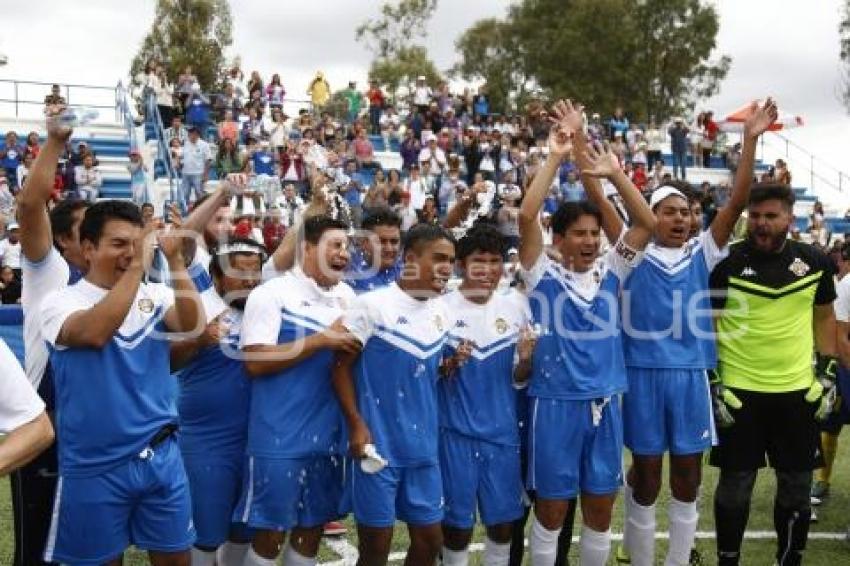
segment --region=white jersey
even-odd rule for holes
[[[41,382],[48,360],[48,350],[41,333],[41,302],[48,294],[67,286],[70,275],[69,265],[57,250],[51,247],[47,255],[38,262],[32,262],[22,256],[22,291],[21,300],[24,316],[23,332],[24,331],[26,375],[33,387],[37,390]]]
[[[20,365],[12,352],[4,342],[0,339],[0,366],[3,372],[0,381],[0,434],[5,434],[33,420],[41,414],[45,408],[44,404],[28,381]]]

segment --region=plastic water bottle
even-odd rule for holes
[[[73,128],[86,125],[98,118],[100,112],[96,109],[87,107],[72,107],[65,110],[54,118],[61,125],[69,128]]]

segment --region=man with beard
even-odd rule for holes
[[[261,268],[266,253],[263,247],[252,239],[232,238],[217,247],[209,267],[216,296],[223,299],[221,310],[206,313],[210,320],[202,336],[173,344],[171,351],[172,369],[181,368],[177,375],[180,387],[177,403],[180,431],[179,443],[189,481],[197,539],[192,550],[192,565],[197,566],[212,566],[216,561],[216,550],[220,548],[218,562],[222,566],[241,566],[249,538],[243,527],[231,524],[231,517],[239,496],[241,487],[250,400],[250,383],[238,351],[242,319],[248,293],[259,284]]]
[[[728,425],[719,429],[720,444],[712,452],[711,463],[721,469],[714,501],[718,562],[720,566],[739,565],[741,543],[748,519],[752,492],[758,469],[765,466],[765,454],[778,479],[774,509],[774,525],[778,536],[776,558],[780,566],[800,564],[807,539],[811,514],[809,497],[813,471],[820,459],[816,418],[829,415],[834,394],[836,328],[832,302],[836,296],[830,259],[812,246],[786,238],[793,221],[794,196],[789,186],[770,183],[754,185],[748,204],[748,239],[732,246],[728,257],[718,264],[710,277],[711,288],[720,294],[714,301],[717,314],[719,384],[714,387],[715,405]],[[821,355],[816,372],[812,371],[812,352],[816,349]]]

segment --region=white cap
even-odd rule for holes
[[[658,187],[651,195],[649,205],[650,209],[654,209],[661,201],[671,196],[679,196],[687,201],[687,197],[679,190],[669,185]]]
[[[14,229],[19,229],[19,225],[17,222],[13,221],[7,225],[7,231],[16,230]]]

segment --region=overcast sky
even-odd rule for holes
[[[807,126],[790,132],[788,136],[836,167],[850,171],[846,156],[850,147],[850,121],[838,99],[841,71],[838,55],[838,25],[842,0],[720,0],[716,2],[722,17],[717,50],[733,58],[732,68],[717,97],[699,106],[714,109],[717,116],[732,111],[751,99],[770,94],[777,98],[783,110],[803,116]],[[0,51],[9,57],[9,65],[0,69],[0,78],[112,85],[126,75],[130,61],[153,20],[155,0],[43,0],[39,2],[15,2],[15,10],[5,10],[0,35]],[[279,72],[290,96],[300,96],[317,69],[325,71],[333,88],[342,88],[350,78],[364,84],[371,55],[354,39],[354,29],[363,19],[377,14],[381,0],[323,0],[301,1],[240,0],[231,2],[234,27],[233,54],[241,55],[245,72],[257,68],[266,79],[273,72]],[[445,70],[456,61],[454,40],[479,18],[504,15],[510,0],[442,0],[430,25],[426,45],[438,68]],[[792,153],[792,169],[799,180],[808,179],[808,158]],[[10,87],[0,85],[0,98],[10,97]]]

